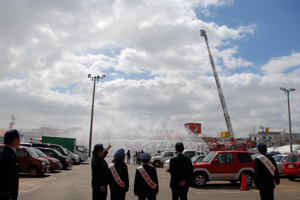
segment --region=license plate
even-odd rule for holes
[[[293,168],[293,165],[289,165],[289,168]]]
[[[50,171],[49,168],[44,169],[47,171],[45,172],[49,172]]]
[[[69,163],[69,166],[71,166],[71,163]]]

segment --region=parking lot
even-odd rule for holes
[[[59,170],[52,173],[46,173],[45,175],[33,178],[25,174],[20,175],[20,180],[19,199],[23,200],[60,199],[68,200],[79,199],[92,199],[91,178],[91,167],[89,162],[86,162],[79,165],[74,165],[70,168],[66,170]],[[188,197],[190,200],[197,199],[205,200],[206,199],[220,199],[224,200],[228,199],[241,199],[245,200],[249,199],[259,199],[259,193],[254,187],[250,187],[248,191],[239,191],[240,186],[239,183],[233,185],[228,182],[218,182],[210,182],[203,188],[190,187]],[[289,181],[286,177],[282,176],[280,185],[275,188],[275,199],[300,199],[300,179],[296,179],[295,181]],[[159,193],[156,199],[160,200],[171,199],[171,189],[169,188],[170,174],[162,168],[157,168],[159,183]],[[133,193],[133,187],[136,165],[130,164],[128,166],[130,182],[129,192],[126,195],[126,199],[137,199]],[[107,160],[110,161],[109,157]],[[108,199],[110,199],[108,194]]]

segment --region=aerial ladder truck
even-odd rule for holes
[[[227,150],[245,150],[246,146],[242,144],[238,143],[235,142],[235,138],[233,129],[231,121],[227,107],[221,85],[219,79],[216,69],[213,57],[210,50],[208,42],[208,38],[205,30],[200,30],[200,36],[204,37],[208,51],[208,52],[212,67],[214,76],[216,83],[222,107],[225,120],[228,132],[229,132],[230,138],[230,142],[228,146],[227,145]]]

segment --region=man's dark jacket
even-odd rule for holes
[[[275,167],[276,168],[275,170],[274,177],[264,164],[257,158],[254,159],[254,184],[256,185],[258,189],[275,188],[275,183],[278,184],[280,183],[279,175],[277,166],[275,161],[274,158],[268,155],[263,155],[265,156],[270,160]]]
[[[187,157],[182,154],[178,154],[178,155],[170,159],[170,167],[169,171],[171,175],[170,186],[171,189],[177,189],[188,190],[189,186],[189,183],[192,177],[193,173],[193,167],[191,161],[191,159]],[[187,183],[183,186],[181,186],[179,185],[181,181],[185,181]]]
[[[108,166],[105,160],[104,159],[106,156],[108,152],[106,150],[103,157],[93,155],[92,160],[91,166],[92,170],[92,188],[100,190],[100,187],[107,187],[108,183]]]
[[[155,168],[147,164],[144,164],[143,166],[145,170],[153,182],[158,185],[157,186],[156,189],[154,189],[148,185],[148,184],[142,176],[138,169],[136,169],[134,185],[134,194],[147,196],[148,195],[156,195],[159,191],[158,180],[157,176],[157,172]]]
[[[19,178],[19,165],[17,157],[15,152],[12,148],[8,146],[4,146],[2,152],[0,156],[0,199],[9,199],[16,200],[18,196]]]

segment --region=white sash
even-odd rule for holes
[[[270,172],[274,178],[274,176],[276,167],[275,169],[275,167],[271,161],[265,156],[263,155],[261,155],[257,157],[266,167]]]
[[[114,163],[112,163],[109,165],[109,169],[110,169],[115,180],[121,187],[125,187],[125,183],[121,181],[123,180],[120,179],[120,177],[117,172],[114,166]]]
[[[144,166],[141,166],[137,168],[144,179],[151,188],[156,189],[157,185],[157,184],[154,183],[149,176],[146,171],[143,167]]]

